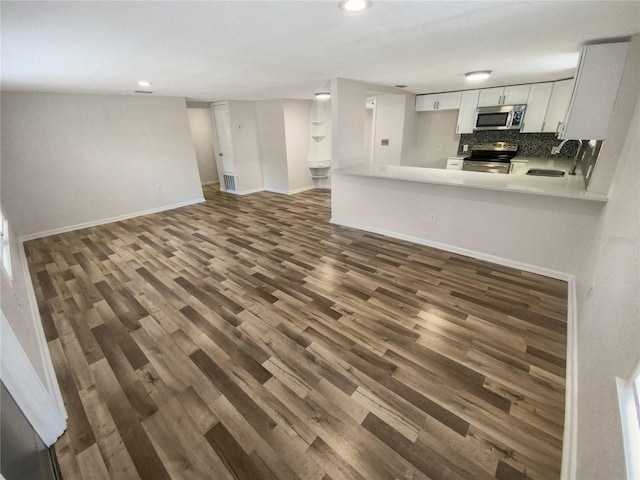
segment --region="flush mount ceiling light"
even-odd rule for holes
[[[481,71],[476,71],[464,73],[467,80],[472,81],[476,81],[483,80],[488,78],[492,72],[491,70],[485,70]]]
[[[349,12],[356,12],[364,10],[370,6],[371,2],[366,0],[346,0],[338,2],[339,8]]]
[[[144,80],[140,80],[136,83],[140,86],[143,87],[149,87],[151,86],[151,82]]]
[[[328,92],[317,92],[319,93],[315,93],[315,98],[318,100],[325,100],[330,98],[330,93]]]

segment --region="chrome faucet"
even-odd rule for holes
[[[579,139],[575,139],[578,143],[578,148],[574,158],[571,170],[567,173],[570,175],[576,175],[576,171],[578,162],[578,157],[582,148],[583,142]],[[572,139],[564,139],[555,149],[555,155],[559,154],[562,148],[567,142],[572,141]]]

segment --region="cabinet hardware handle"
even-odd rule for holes
[[[542,130],[544,133],[544,127],[545,129],[546,122],[543,122],[542,126]]]
[[[219,153],[219,156],[223,156],[223,153]]]

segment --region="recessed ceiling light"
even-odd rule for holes
[[[144,80],[140,80],[136,83],[140,86],[143,87],[149,87],[151,86],[151,82]]]
[[[345,0],[339,2],[339,8],[351,12],[355,12],[364,10],[370,6],[371,2],[366,0]]]
[[[315,98],[319,100],[325,100],[330,98],[330,93],[328,92],[317,92],[319,93],[315,93]]]
[[[477,71],[469,72],[465,73],[466,80],[475,81],[483,80],[488,78],[492,72],[491,70],[485,70],[481,71]]]

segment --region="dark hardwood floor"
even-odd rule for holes
[[[65,480],[78,479],[390,479],[554,479],[560,476],[564,405],[567,286],[564,282],[401,241],[330,224],[330,191],[314,190],[292,196],[262,193],[239,197],[207,187],[206,203],[27,242],[26,250],[46,335],[69,415],[68,430],[55,446]]]

